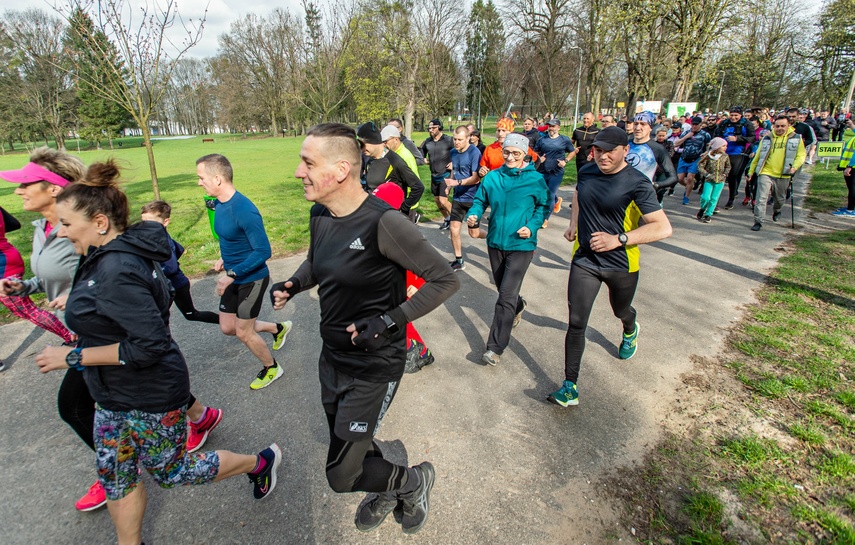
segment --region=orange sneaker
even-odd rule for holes
[[[556,197],[556,202],[553,209],[553,213],[557,214],[560,210],[563,199],[560,197]]]
[[[75,508],[82,512],[92,511],[106,505],[106,492],[98,480],[89,488],[88,492],[75,503]]]

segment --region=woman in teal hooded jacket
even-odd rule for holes
[[[537,246],[537,232],[542,226],[551,205],[551,196],[543,177],[526,159],[525,155],[528,149],[528,139],[521,134],[511,133],[505,139],[503,146],[504,166],[487,174],[481,183],[467,217],[468,227],[476,227],[487,206],[491,208],[489,228],[486,238],[492,273],[499,294],[487,343],[487,349],[481,360],[488,365],[497,365],[510,339],[511,329],[519,323],[526,305],[525,300],[519,294],[523,280]]]

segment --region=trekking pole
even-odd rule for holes
[[[795,202],[794,187],[793,181],[796,174],[793,174],[790,178],[789,184],[788,186],[788,190],[790,194],[791,204],[791,228],[795,228],[794,219],[794,200]],[[792,169],[792,164],[790,164],[790,169]]]

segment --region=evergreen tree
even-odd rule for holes
[[[71,15],[65,38],[65,46],[74,66],[73,75],[76,81],[78,107],[79,135],[100,149],[102,138],[106,137],[112,146],[112,139],[124,128],[133,124],[130,114],[115,101],[107,99],[104,93],[95,90],[126,85],[116,75],[124,72],[116,49],[103,32],[96,30],[89,15],[77,8]],[[112,70],[105,70],[103,66],[104,59],[98,58],[106,52],[105,58],[115,65]]]
[[[472,6],[469,19],[469,29],[466,36],[466,49],[464,53],[464,67],[467,79],[466,90],[467,103],[471,112],[477,113],[480,98],[482,116],[486,112],[498,112],[502,109],[501,98],[500,64],[505,46],[505,32],[501,18],[492,0],[476,0]]]

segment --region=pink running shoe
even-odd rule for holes
[[[75,508],[82,512],[89,512],[104,506],[107,503],[106,492],[98,480],[89,488],[88,492],[75,503]]]
[[[198,425],[188,421],[188,428],[187,449],[188,453],[192,453],[202,448],[206,441],[210,432],[221,422],[223,415],[223,410],[210,407],[206,407],[202,420]]]

